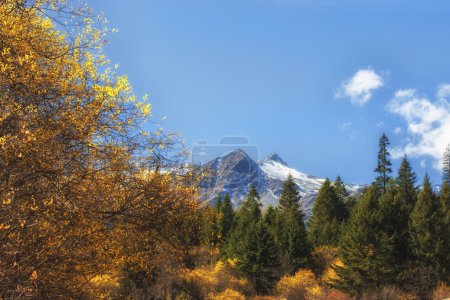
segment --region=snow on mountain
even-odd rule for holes
[[[256,162],[252,159],[242,150],[238,149],[224,156],[217,158],[205,165],[209,173],[201,183],[202,194],[203,200],[208,202],[214,200],[218,194],[224,195],[225,193],[229,194],[235,207],[240,205],[244,201],[250,187],[254,185],[259,193],[263,207],[278,205],[278,200],[282,191],[283,183],[290,173],[292,175],[297,186],[300,196],[299,203],[308,219],[310,216],[313,205],[318,192],[325,179],[309,175],[290,167],[281,157],[274,153],[270,155],[260,162]],[[360,185],[347,185],[347,188],[350,193],[358,192],[363,187]]]
[[[325,180],[325,179],[320,178],[308,175],[291,168],[285,163],[283,163],[278,160],[271,160],[266,159],[259,164],[261,169],[265,173],[268,178],[278,180],[285,181],[289,174],[293,175],[294,180],[298,186],[300,194],[304,194],[310,192],[318,191]]]

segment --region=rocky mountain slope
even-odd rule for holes
[[[305,213],[306,217],[310,217],[313,204],[319,190],[325,179],[305,174],[291,167],[280,157],[276,154],[271,154],[263,160],[258,163],[251,158],[242,150],[238,149],[224,156],[217,158],[206,164],[208,174],[201,183],[203,201],[213,201],[218,194],[224,195],[229,192],[234,206],[237,207],[244,201],[250,187],[254,185],[259,193],[263,207],[278,205],[278,199],[281,193],[283,184],[289,174],[292,175],[296,184],[301,197],[299,201]],[[351,184],[346,186],[350,193],[355,193],[361,190],[363,186]]]

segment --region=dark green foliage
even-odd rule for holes
[[[339,240],[342,222],[346,219],[347,215],[345,204],[342,199],[338,194],[335,188],[327,178],[321,188],[315,201],[313,208],[313,213],[308,225],[309,225],[309,239],[314,246],[314,247],[318,247],[326,245],[337,245]],[[341,185],[339,192],[341,196],[345,196],[345,185],[343,191]]]
[[[446,233],[443,237],[444,241],[444,248],[446,249],[450,249],[450,184],[444,182],[441,188],[440,198],[440,204],[441,212],[443,223],[443,232]],[[450,251],[447,250],[447,254],[444,259],[443,266],[443,280],[448,283],[450,283]]]
[[[293,209],[298,210],[299,206],[298,201],[300,197],[295,183],[291,174],[289,174],[286,180],[283,185],[283,188],[282,193],[279,200],[279,204],[280,210],[286,210]]]
[[[303,220],[304,216],[299,204],[298,205],[299,195],[293,177],[289,175],[283,186],[283,190],[279,201],[280,205],[279,218],[279,231],[277,235],[277,240],[283,256],[286,263],[288,272],[293,272],[300,267],[305,265],[310,253],[310,246],[307,237],[305,225]]]
[[[349,192],[348,192],[344,182],[343,182],[342,178],[338,175],[335,180],[333,184],[337,196],[344,200],[350,196]]]
[[[385,192],[388,184],[390,180],[390,175],[392,172],[390,158],[390,154],[387,148],[390,144],[388,137],[387,137],[384,132],[379,140],[379,146],[377,164],[375,171],[378,175],[375,180],[375,184],[381,191]]]
[[[394,242],[392,237],[384,231],[379,232],[382,220],[379,210],[379,195],[377,187],[372,186],[366,189],[354,210],[351,218],[346,228],[347,229],[343,236],[339,250],[339,255],[346,267],[336,267],[336,271],[340,279],[335,282],[336,287],[353,295],[359,295],[364,291],[369,291],[388,283],[392,277],[393,270],[388,266],[393,263],[391,254],[394,248]]]
[[[387,203],[391,206],[392,212],[387,221],[386,226],[391,226],[393,231],[397,236],[397,250],[396,248],[397,256],[396,263],[398,264],[407,262],[409,254],[409,224],[409,217],[414,207],[417,197],[417,193],[415,185],[417,180],[417,175],[413,172],[408,160],[405,155],[398,171],[398,175],[395,181],[395,194],[392,203]]]
[[[272,219],[266,215],[264,219],[262,218],[258,193],[253,186],[249,192],[247,198],[236,214],[236,222],[230,234],[225,249],[226,255],[231,258],[237,258],[237,266],[247,277],[253,284],[258,293],[267,293],[272,289],[273,285],[277,278],[277,268],[279,264],[278,256],[279,252],[273,235],[266,222],[272,221],[276,221],[277,218]],[[275,209],[269,215],[276,216]],[[224,198],[224,204],[228,201]]]
[[[247,241],[250,237],[250,228],[254,227],[261,219],[261,212],[260,205],[259,196],[255,188],[253,186],[249,192],[246,199],[236,213],[236,221],[232,231],[231,231],[229,235],[228,240],[224,248],[225,253],[227,257],[234,258],[240,258],[244,255],[246,250],[245,247]]]
[[[278,246],[280,243],[280,238],[282,235],[282,223],[280,217],[280,212],[278,207],[275,207],[269,206],[266,210],[263,216],[263,221],[267,226],[268,229],[272,234]]]
[[[450,144],[448,144],[444,153],[443,158],[443,172],[442,174],[443,182],[450,184]]]
[[[281,220],[281,232],[279,238],[279,244],[285,259],[288,265],[286,270],[290,273],[292,273],[301,267],[305,266],[308,260],[311,250],[307,235],[306,229],[303,220],[303,213],[299,210],[291,210],[281,212],[280,216]]]
[[[345,207],[346,214],[345,219],[348,219],[353,208],[356,204],[357,200],[356,197],[350,195],[341,177],[338,175],[335,180],[333,184],[333,185],[340,200],[340,201],[344,203]]]
[[[425,265],[433,268],[439,272],[444,278],[448,270],[448,256],[449,249],[446,243],[448,239],[447,237],[449,233],[445,225],[445,217],[442,213],[442,209],[438,198],[433,190],[427,174],[426,175],[415,206],[410,217],[410,245],[413,258]]]
[[[439,200],[440,198],[440,203],[443,215],[446,216],[447,222],[449,218],[450,220],[450,184],[445,182],[442,184]]]
[[[224,197],[223,201],[220,207],[220,218],[218,224],[218,229],[222,242],[226,241],[231,230],[233,226],[234,220],[234,212],[232,204],[228,192]]]
[[[278,249],[272,235],[264,222],[261,221],[248,229],[248,238],[244,240],[242,245],[244,250],[238,260],[238,269],[242,271],[250,280],[253,284],[257,293],[260,294],[264,294],[268,293],[272,290],[273,286],[277,279],[277,267],[279,266],[278,255]]]
[[[210,206],[207,206],[200,211],[202,223],[202,242],[209,246],[213,246],[217,245],[219,241],[218,218],[218,213],[215,208]]]
[[[222,202],[222,198],[220,194],[218,194],[214,203],[214,206],[213,206],[217,212],[219,212],[221,208]]]
[[[400,201],[405,213],[408,214],[412,211],[416,201],[417,192],[415,186],[417,179],[417,175],[413,172],[409,162],[406,156],[402,160],[400,167],[398,171],[398,175],[396,179],[396,183],[398,195],[398,201]]]

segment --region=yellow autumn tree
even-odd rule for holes
[[[173,266],[182,264],[189,251],[189,245],[195,243],[196,217],[196,174],[184,165],[185,155],[173,135],[156,128],[151,132],[142,131],[142,124],[148,120],[151,108],[145,100],[137,101],[125,76],[118,76],[102,53],[105,31],[98,29],[96,16],[85,6],[73,7],[65,0],[0,0],[0,252],[0,298],[94,298],[111,293],[126,280],[130,272],[140,272],[149,277],[170,272]],[[104,286],[109,286],[112,291],[105,291]],[[101,284],[106,277],[109,284]]]

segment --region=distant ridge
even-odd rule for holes
[[[210,172],[200,184],[202,191],[202,199],[205,201],[213,201],[219,195],[229,194],[234,206],[237,207],[244,201],[250,187],[254,185],[260,196],[263,207],[278,205],[278,199],[281,193],[283,184],[289,174],[293,175],[294,181],[301,196],[299,202],[307,218],[309,219],[315,199],[320,188],[325,179],[303,173],[291,167],[276,153],[272,153],[258,163],[248,156],[244,150],[237,149],[221,157],[216,158],[205,165]],[[350,193],[356,193],[362,189],[363,185],[350,184],[346,186]]]

